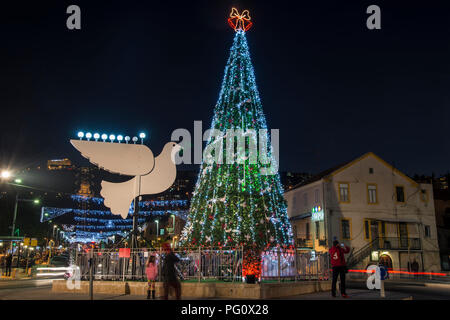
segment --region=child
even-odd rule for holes
[[[151,255],[148,260],[147,262],[146,271],[148,282],[147,299],[150,299],[150,294],[152,297],[152,299],[155,299],[155,285],[158,269],[157,270],[156,260],[155,256]]]

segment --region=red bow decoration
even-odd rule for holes
[[[245,31],[249,30],[252,26],[254,24],[250,21],[251,19],[250,15],[248,10],[244,10],[240,15],[236,8],[232,8],[232,10],[230,14],[230,18],[228,18],[228,22],[230,26],[231,27],[236,31],[240,30]]]

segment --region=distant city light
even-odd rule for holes
[[[15,179],[14,182],[18,184],[21,184],[22,182],[22,180],[18,178],[19,179]]]
[[[38,199],[36,199],[32,201],[36,204],[39,204],[40,202],[40,200]]]
[[[6,179],[10,178],[11,176],[11,172],[7,170],[3,170],[1,173],[1,178]]]

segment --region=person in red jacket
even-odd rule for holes
[[[332,277],[332,296],[336,298],[336,284],[338,276],[340,277],[340,290],[342,297],[347,298],[345,283],[346,265],[344,254],[349,253],[350,249],[349,247],[345,246],[345,244],[339,244],[339,241],[335,240],[333,242],[333,247],[329,249],[330,259],[331,257],[332,272],[333,270]]]

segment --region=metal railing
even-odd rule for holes
[[[422,249],[421,244],[421,239],[419,238],[412,238],[385,237],[383,238],[378,238],[378,242],[379,244],[378,246],[380,250],[420,250]]]
[[[205,248],[191,249],[179,248],[172,251],[179,257],[180,261],[176,266],[180,280],[199,281],[214,280],[243,282],[242,264],[243,248]],[[296,249],[285,250],[276,248],[269,251],[263,251],[261,258],[261,281],[276,280],[327,280],[329,276],[329,254],[314,254],[310,252],[301,252]],[[161,269],[164,252],[159,249],[139,248],[141,249],[130,250],[130,255],[127,259],[119,257],[119,249],[105,249],[92,251],[93,263],[93,272],[95,280],[126,281],[124,280],[146,281],[145,269],[147,260],[150,255],[154,255],[159,269],[157,281],[161,281]],[[79,251],[74,253],[73,261],[80,268],[81,280],[89,280],[89,252]],[[132,269],[134,259],[134,271]]]
[[[173,251],[181,260],[176,266],[180,279],[185,280],[198,280],[215,279],[229,281],[241,280],[242,272],[242,251],[239,249],[217,248],[211,248],[203,249],[177,249]],[[127,280],[146,281],[145,269],[147,260],[150,255],[154,255],[159,269],[158,276],[158,281],[160,281],[162,261],[164,254],[160,249],[145,249],[140,249],[130,250],[130,255],[127,259],[119,257],[119,250],[93,250],[93,257],[94,275],[96,280]],[[75,252],[75,264],[80,267],[81,279],[86,280],[89,276],[89,252]],[[135,263],[135,267],[132,271],[133,259]]]
[[[274,249],[272,250],[263,252],[262,257],[261,276],[263,280],[276,279],[280,281],[282,280],[328,280],[329,278],[330,263],[328,253],[316,254],[312,252],[301,252],[297,249],[289,249],[285,250],[279,249]]]

